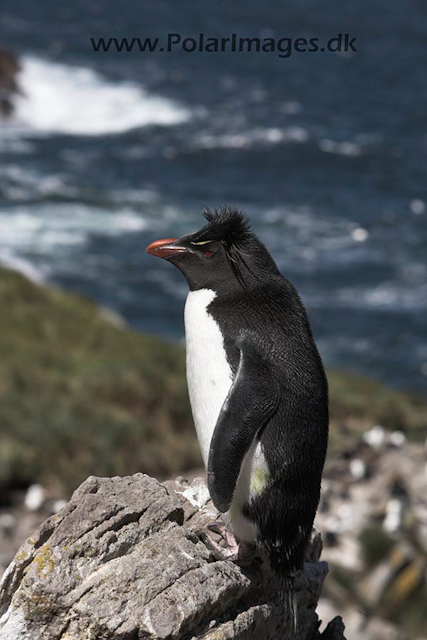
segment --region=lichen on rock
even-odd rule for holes
[[[229,561],[216,561],[194,532],[212,520],[214,512],[203,481],[197,479],[190,485],[183,479],[161,483],[145,474],[126,477],[102,478],[89,477],[74,494],[68,505],[41,526],[18,553],[4,576],[0,589],[0,640],[123,640],[132,638],[196,640],[203,637],[207,640],[249,639],[312,640],[320,637],[315,610],[327,569],[326,562],[319,562],[320,536],[315,536],[308,553],[304,571],[296,586],[298,633],[291,633],[289,625],[289,613],[278,595],[277,585],[267,566],[262,567],[262,577],[251,568],[244,569]],[[343,638],[338,633],[326,637]]]

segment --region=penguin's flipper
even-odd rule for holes
[[[224,513],[229,509],[244,459],[259,431],[276,411],[279,401],[279,392],[277,383],[272,374],[270,367],[252,341],[244,339],[240,346],[240,361],[235,380],[221,409],[211,440],[208,463],[208,488],[213,502],[218,511]]]

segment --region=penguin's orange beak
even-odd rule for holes
[[[179,253],[183,253],[188,250],[184,247],[173,243],[177,242],[177,239],[162,239],[154,242],[148,245],[146,249],[146,253],[155,256],[163,258],[168,258]]]

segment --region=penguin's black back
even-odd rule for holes
[[[229,295],[223,292],[211,302],[207,309],[218,324],[223,336],[226,356],[235,377],[240,359],[239,345],[243,334],[252,342],[267,364],[279,388],[280,398],[277,409],[258,434],[269,469],[269,480],[266,488],[244,505],[243,514],[256,524],[259,532],[259,542],[266,551],[274,571],[281,576],[293,576],[301,568],[319,500],[321,479],[328,441],[328,395],[327,382],[321,359],[314,342],[304,306],[293,285],[277,272],[246,288],[242,287],[237,296],[235,290]]]

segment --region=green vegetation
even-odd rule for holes
[[[333,371],[329,371],[328,376],[330,391],[330,409],[331,421],[330,446],[332,450],[353,446],[359,439],[362,432],[376,424],[380,424],[390,430],[402,430],[410,440],[423,441],[427,430],[427,403],[422,397],[387,387],[379,382],[360,375]]]
[[[168,477],[201,464],[189,407],[184,369],[185,359],[183,348],[117,325],[106,313],[87,299],[34,284],[18,273],[0,268],[0,488],[22,486],[35,481],[41,482],[57,494],[68,494],[89,475],[124,475],[141,471],[160,477]],[[332,418],[331,442],[333,447],[347,445],[365,429],[378,422],[386,427],[403,429],[415,437],[427,423],[427,406],[420,401],[361,377],[332,373],[330,377],[331,414]]]
[[[396,542],[387,532],[380,523],[370,523],[362,530],[359,536],[360,545],[362,554],[366,567],[370,569],[388,557]]]
[[[82,297],[35,285],[18,273],[1,268],[0,280],[0,487],[17,486],[37,481],[49,486],[58,494],[68,493],[89,475],[125,475],[140,471],[159,476],[167,476],[201,464],[192,424],[186,389],[184,352],[182,348],[116,325],[95,305]]]

